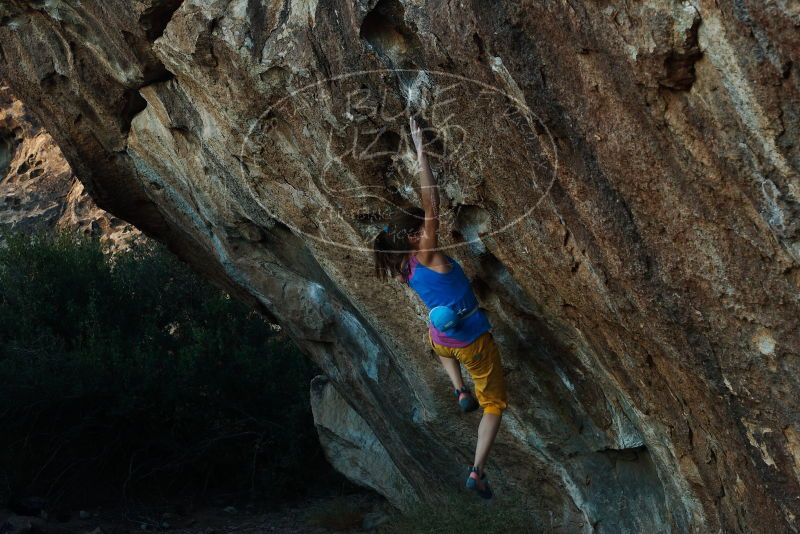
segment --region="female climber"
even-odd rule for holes
[[[492,494],[484,469],[488,454],[497,434],[503,412],[508,404],[500,355],[490,330],[491,326],[484,312],[480,309],[467,277],[457,261],[438,250],[439,202],[438,187],[426,158],[422,133],[412,116],[410,122],[411,136],[416,149],[421,176],[420,187],[423,209],[415,208],[402,211],[393,218],[374,239],[373,247],[377,277],[384,281],[391,277],[413,288],[429,310],[429,325],[427,340],[444,367],[453,385],[455,396],[462,411],[473,411],[480,405],[484,410],[478,429],[478,436],[473,465],[469,469],[466,486],[485,499],[491,498]],[[473,380],[477,403],[462,378],[461,363],[465,366]]]

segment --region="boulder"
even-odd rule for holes
[[[425,345],[425,311],[409,287],[375,281],[369,243],[393,211],[419,203],[406,120],[414,112],[426,128],[429,153],[442,190],[442,245],[469,272],[502,351],[511,402],[487,469],[497,492],[532,499],[539,523],[571,531],[626,532],[782,532],[800,529],[800,359],[800,189],[798,13],[792,3],[687,1],[523,2],[380,1],[126,0],[63,2],[7,0],[0,7],[0,75],[41,120],[97,205],[161,241],[198,271],[281,324],[322,370],[337,394],[338,416],[365,439],[344,447],[337,440],[353,429],[335,427],[338,450],[407,482],[416,499],[433,502],[461,483],[473,451],[478,415],[455,412],[447,376]]]
[[[417,500],[412,487],[395,465],[390,456],[368,424],[347,402],[336,390],[333,384],[324,376],[319,375],[312,380],[310,398],[314,420],[323,449],[330,463],[350,480],[359,485],[371,488],[383,495],[395,506],[402,509],[414,504]]]

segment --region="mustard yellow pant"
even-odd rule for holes
[[[447,347],[433,342],[428,332],[428,339],[432,349],[438,356],[457,359],[467,370],[472,378],[475,386],[475,393],[478,401],[485,413],[491,413],[499,415],[507,408],[507,396],[499,350],[491,333],[487,331],[469,345],[462,348]]]

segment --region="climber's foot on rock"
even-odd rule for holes
[[[472,466],[470,469],[466,484],[467,489],[476,492],[482,499],[490,499],[492,496],[492,492],[486,479],[486,475],[477,466]]]
[[[460,409],[464,412],[471,412],[478,408],[479,405],[472,394],[466,386],[465,386],[460,389],[455,389],[455,395],[457,398]]]

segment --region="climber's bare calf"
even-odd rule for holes
[[[461,390],[464,388],[464,384],[462,376],[460,363],[456,359],[443,357],[439,356],[439,359],[448,375],[453,385],[456,390]]]

